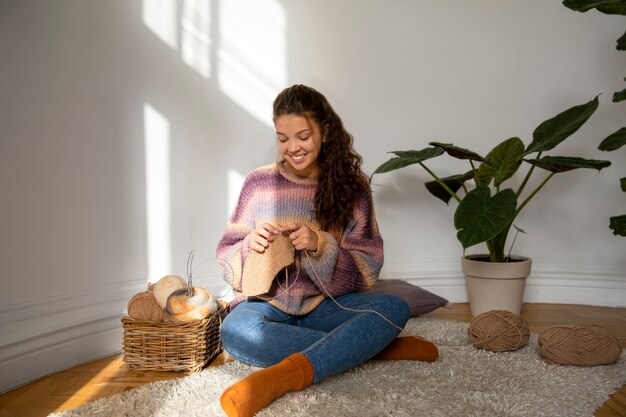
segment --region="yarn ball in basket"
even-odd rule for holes
[[[186,290],[188,287],[186,280],[181,277],[177,275],[167,275],[157,281],[152,287],[155,299],[163,310],[167,308],[167,301],[170,295],[174,293],[174,292]]]
[[[187,291],[181,292],[179,291],[172,294],[167,300],[166,309],[168,321],[177,324],[183,324],[206,318],[217,310],[217,302],[214,296],[208,290],[194,286],[194,294],[190,298]]]
[[[483,349],[495,352],[513,351],[521,348],[527,344],[530,336],[528,324],[525,319],[521,316],[505,310],[492,310],[481,314],[474,318],[470,323],[468,330],[469,341],[477,348]]]
[[[127,309],[129,317],[134,319],[161,322],[166,320],[166,312],[160,307],[150,289],[146,291],[136,294],[129,300]]]
[[[619,340],[607,329],[600,326],[556,326],[548,328],[539,334],[537,350],[540,356],[550,362],[564,365],[591,366],[610,364],[615,362],[619,359],[622,349]]]

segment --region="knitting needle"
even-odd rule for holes
[[[192,250],[189,255],[187,263],[188,288],[188,297],[192,298],[193,294],[192,273],[192,267],[193,263],[194,251]]]

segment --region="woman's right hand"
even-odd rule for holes
[[[251,232],[250,247],[253,250],[259,253],[263,253],[269,245],[280,232],[276,227],[271,224],[267,223],[263,223]]]

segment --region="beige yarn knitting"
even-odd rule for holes
[[[286,235],[278,234],[265,250],[261,253],[251,250],[246,259],[242,279],[242,293],[247,296],[257,296],[268,292],[276,275],[285,267],[291,265],[294,261],[294,255],[295,249],[290,239]]]

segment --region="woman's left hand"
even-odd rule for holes
[[[306,250],[315,252],[318,248],[318,237],[317,233],[305,225],[294,223],[293,224],[285,225],[278,228],[281,233],[289,233],[288,236],[297,250]]]

